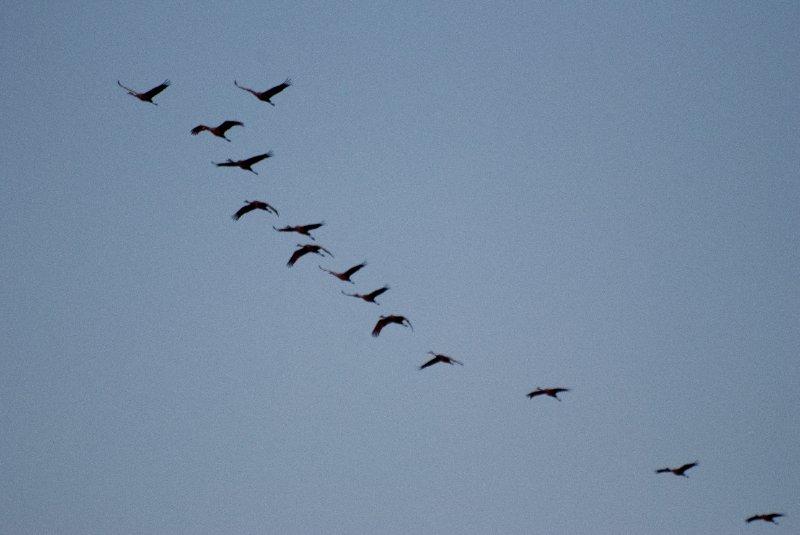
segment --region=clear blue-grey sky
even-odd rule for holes
[[[0,534],[593,534],[754,534],[780,528],[743,522],[752,513],[784,512],[783,531],[800,526],[800,176],[800,5],[796,2],[239,2],[8,2],[0,19],[0,159]],[[305,256],[290,270],[284,265],[303,236],[276,233],[272,227],[322,222],[314,237],[336,257]],[[248,171],[215,167],[210,162],[245,158],[269,150],[276,155]],[[263,90],[290,77],[294,84],[267,105],[232,84]],[[265,199],[281,216],[254,211],[235,223],[230,217],[246,199]],[[143,92],[168,78],[173,83],[149,105],[129,96],[116,81]],[[377,339],[369,335],[380,314],[405,314],[415,330],[390,324]],[[191,127],[240,119],[225,141]],[[340,270],[367,261],[350,286],[317,268]],[[390,285],[377,307],[339,293],[371,291]],[[419,369],[431,349],[465,363]],[[568,386],[560,401],[525,395],[536,387]],[[699,460],[687,479],[653,470]]]

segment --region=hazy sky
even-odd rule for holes
[[[800,525],[800,141],[800,5],[796,2],[97,2],[7,2],[0,20],[0,158],[0,534],[568,534],[573,535],[786,533]],[[284,265],[303,237],[275,232],[271,227],[319,222],[327,222],[314,235],[336,258],[304,257],[290,270]],[[210,164],[269,151],[276,155],[254,167],[260,175]],[[294,83],[268,106],[232,83],[263,90],[289,77]],[[254,211],[235,223],[230,217],[247,198],[269,201],[281,216]],[[127,95],[116,81],[143,92],[166,79],[173,83],[149,105]],[[377,339],[369,335],[380,314],[407,315],[415,330],[389,325]],[[225,141],[191,127],[240,119]],[[367,260],[351,286],[324,273],[317,266],[340,271]],[[339,293],[369,291],[390,285],[377,307]],[[749,514],[785,512],[780,527],[743,522]],[[431,349],[465,363],[419,369]],[[539,385],[571,388],[560,399],[524,396]],[[699,460],[687,479],[653,470]]]

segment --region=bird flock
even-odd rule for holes
[[[290,269],[303,257],[309,254],[315,254],[325,258],[335,256],[327,249],[318,243],[299,244],[286,263]],[[234,86],[251,94],[261,101],[274,106],[272,99],[292,85],[291,79],[287,78],[281,83],[260,92],[241,85],[234,79]],[[236,167],[259,175],[252,166],[274,156],[273,151],[268,152],[240,160],[227,159],[223,162],[210,162],[218,167]],[[191,129],[190,133],[195,136],[206,131],[229,142],[226,132],[236,126],[244,126],[243,122],[236,120],[226,120],[216,126],[200,124]],[[243,205],[231,216],[235,222],[248,213],[260,210],[279,217],[278,210],[263,200],[245,200]],[[379,317],[371,333],[372,337],[378,337],[386,326],[394,324],[405,327],[413,331],[413,326],[406,316],[391,314]],[[169,87],[172,83],[168,80],[144,92],[139,92],[125,86],[118,79],[117,84],[126,90],[128,94],[144,102],[159,105],[152,99]],[[310,232],[325,226],[324,222],[302,225],[287,225],[280,228],[273,226],[276,232],[293,232],[316,241]],[[344,282],[355,284],[351,277],[368,265],[365,261],[340,272],[336,272],[319,265],[319,269]],[[451,356],[428,351],[431,358],[419,366],[420,371],[436,364],[465,365]],[[368,303],[380,304],[375,300],[391,288],[387,285],[367,293],[348,293],[342,290],[343,295],[360,299]],[[552,397],[561,403],[558,393],[569,392],[569,388],[559,387],[537,388],[525,395],[530,399],[540,396]],[[656,469],[655,474],[670,473],[677,476],[688,478],[687,471],[697,466],[699,462],[695,461],[675,467],[667,467]],[[744,520],[748,524],[755,521],[777,524],[776,519],[786,516],[782,513],[773,512],[751,515]]]

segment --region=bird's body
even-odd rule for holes
[[[347,293],[343,291],[341,293],[347,296],[359,298],[367,302],[373,303],[380,306],[380,303],[377,303],[376,298],[382,294],[390,289],[389,286],[385,286],[367,294],[355,294]]]
[[[119,80],[117,82],[119,86],[126,90],[128,94],[133,96],[144,102],[148,102],[154,105],[157,105],[157,103],[153,102],[152,98],[161,92],[165,89],[170,85],[170,81],[166,80],[161,84],[145,92],[138,92],[127,87],[121,84]]]
[[[562,401],[556,396],[561,392],[567,392],[570,390],[566,388],[557,387],[553,388],[545,388],[537,387],[537,389],[527,394],[528,398],[532,399],[537,396],[544,395],[555,398],[558,401]]]
[[[231,158],[224,162],[211,162],[215,165],[221,167],[238,167],[244,170],[257,174],[252,168],[253,165],[265,159],[272,157],[273,155],[272,151],[268,151],[267,153],[261,154],[242,160],[233,161]]]
[[[658,469],[654,472],[659,473],[671,473],[678,476],[689,477],[684,473],[688,470],[698,465],[698,462],[691,462],[683,465],[679,467],[673,468],[667,467]]]
[[[775,518],[782,517],[786,515],[779,513],[769,513],[767,514],[760,514],[754,515],[746,519],[747,524],[748,523],[759,520],[775,524],[778,522],[775,522]]]
[[[321,256],[325,256],[324,252],[333,257],[332,253],[323,247],[319,245],[311,244],[298,244],[299,249],[294,252],[287,263],[287,267],[292,267],[296,263],[298,259],[307,254],[311,253],[318,254]]]
[[[273,213],[277,216],[278,212],[274,207],[263,201],[256,200],[252,201],[245,200],[246,205],[242,207],[231,217],[237,221],[244,215],[254,210],[260,209],[268,212]]]
[[[239,85],[235,79],[234,83],[237,87],[250,93],[260,100],[266,102],[271,105],[274,106],[270,99],[291,85],[291,80],[287,78],[284,82],[276,86],[270,88],[262,92],[259,92],[249,88]]]
[[[354,266],[343,272],[339,273],[326,269],[321,266],[319,266],[320,269],[328,273],[342,281],[347,282],[354,284],[350,277],[361,269],[366,266],[366,261]]]
[[[413,332],[413,327],[410,322],[406,317],[398,315],[388,315],[384,316],[382,315],[376,324],[372,332],[372,337],[378,337],[380,333],[385,326],[389,324],[395,323],[401,325],[409,327]]]
[[[245,126],[241,121],[227,120],[215,127],[211,127],[201,124],[191,129],[191,135],[196,135],[204,131],[208,131],[214,135],[222,138],[230,142],[230,140],[225,135],[226,131],[235,126]]]
[[[458,364],[463,366],[463,363],[451,357],[445,355],[439,354],[429,351],[428,354],[433,355],[433,358],[423,364],[419,368],[420,370],[438,363],[446,363],[451,365]]]
[[[273,227],[276,231],[281,232],[295,232],[308,237],[313,240],[316,240],[312,235],[311,237],[310,231],[319,228],[325,224],[324,222],[306,225],[286,226],[282,228]]]

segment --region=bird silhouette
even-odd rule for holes
[[[249,88],[239,85],[235,79],[234,83],[237,87],[246,91],[252,94],[260,100],[266,102],[271,105],[275,106],[270,99],[291,85],[291,81],[288,77],[284,82],[268,89],[262,92],[259,92]]]
[[[544,395],[555,398],[558,402],[562,401],[556,396],[561,392],[567,392],[570,390],[567,388],[563,388],[559,387],[553,388],[545,388],[537,387],[537,389],[527,394],[528,398],[532,399],[537,396]]]
[[[128,94],[133,96],[144,102],[148,102],[154,105],[157,105],[157,103],[153,102],[152,98],[161,92],[165,89],[170,85],[170,81],[166,80],[161,84],[145,92],[138,92],[123,85],[122,85],[119,80],[117,82],[119,86],[126,90]]]
[[[385,326],[389,324],[395,323],[401,325],[409,327],[413,332],[413,327],[410,322],[406,317],[398,315],[382,315],[376,324],[372,332],[372,337],[378,337],[380,333]]]
[[[377,303],[376,298],[382,294],[390,289],[389,286],[385,286],[367,294],[353,294],[342,291],[340,292],[345,295],[362,299],[366,302],[370,302],[380,306],[380,303]]]
[[[215,165],[221,167],[238,167],[244,170],[249,171],[257,175],[259,174],[251,168],[253,165],[265,159],[272,157],[274,152],[269,151],[266,153],[258,155],[242,160],[235,161],[231,159],[228,159],[224,162],[211,162]]]
[[[312,235],[311,237],[310,231],[319,228],[325,224],[324,222],[306,225],[286,226],[282,228],[273,227],[276,231],[281,232],[295,232],[306,236],[313,240],[316,240]]]
[[[319,245],[311,244],[298,244],[299,249],[294,252],[287,263],[287,267],[292,267],[296,263],[298,259],[307,254],[311,253],[318,254],[321,256],[325,256],[324,252],[333,257],[332,253],[323,247]]]
[[[767,514],[760,514],[754,515],[746,519],[747,524],[748,523],[759,520],[776,524],[775,519],[786,515],[779,513],[769,513]]]
[[[231,120],[227,120],[215,127],[211,127],[201,124],[191,129],[191,135],[196,135],[203,131],[208,131],[214,135],[222,138],[229,142],[232,141],[225,136],[225,132],[234,126],[245,126],[242,122]]]
[[[688,470],[698,465],[698,462],[691,462],[675,468],[669,468],[669,467],[658,469],[654,472],[659,473],[671,473],[678,476],[689,477],[684,473]]]
[[[357,272],[367,265],[366,262],[363,262],[350,268],[343,272],[339,273],[332,271],[322,267],[323,266],[317,266],[322,270],[328,273],[342,281],[349,282],[352,284],[354,284],[350,277]]]
[[[451,357],[444,355],[435,353],[431,351],[428,351],[428,354],[435,356],[434,357],[420,366],[419,368],[420,370],[438,363],[447,363],[451,365],[458,364],[463,366],[463,363]]]
[[[260,209],[275,214],[276,216],[279,215],[277,210],[266,202],[257,200],[251,201],[245,200],[245,206],[241,207],[232,217],[236,222],[244,215],[254,210]]]

